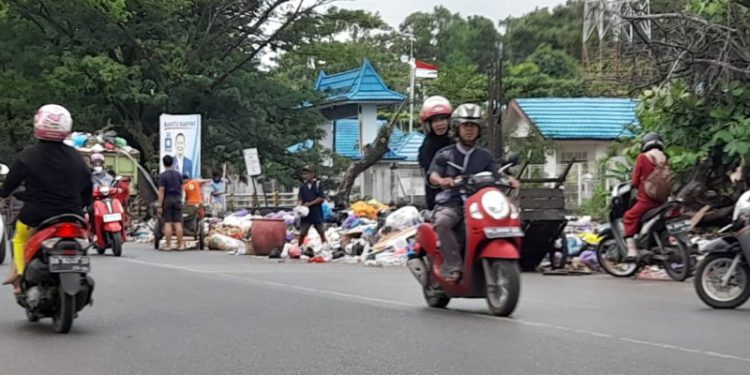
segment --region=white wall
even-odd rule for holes
[[[378,131],[377,122],[377,105],[371,104],[365,104],[358,107],[360,108],[358,117],[360,130],[360,150],[364,150],[364,146],[371,143],[376,139]]]

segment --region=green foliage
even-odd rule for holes
[[[444,96],[449,99],[453,103],[463,103],[470,102],[477,103],[485,101],[487,96],[488,78],[485,74],[478,73],[476,65],[463,65],[462,66],[448,67],[441,69],[439,77],[433,81],[426,83],[426,91]]]
[[[639,114],[644,132],[655,131],[663,135],[669,142],[667,151],[671,158],[671,163],[678,172],[687,172],[702,158],[709,156],[721,160],[722,164],[728,164],[737,159],[750,156],[750,105],[747,104],[750,99],[750,92],[740,82],[732,82],[724,89],[725,95],[718,97],[699,97],[683,84],[677,83],[658,89],[647,91],[639,108]]]
[[[476,65],[480,72],[487,72],[497,55],[501,37],[492,20],[479,16],[473,16],[465,18],[441,6],[436,6],[432,13],[418,12],[408,15],[399,28],[402,33],[412,32],[415,38],[414,48],[415,54],[418,58],[434,62],[442,66]],[[405,39],[395,44],[394,48],[404,54],[409,54],[409,43]]]
[[[507,99],[542,97],[570,97],[585,96],[586,92],[579,75],[579,65],[573,58],[561,51],[553,50],[549,45],[543,44],[525,61],[508,67],[504,79],[505,95]]]
[[[267,176],[291,179],[295,168],[302,163],[301,157],[285,153],[286,147],[318,136],[319,113],[299,110],[299,104],[314,97],[309,88],[295,87],[284,81],[260,72],[258,61],[264,46],[275,47],[297,42],[300,36],[285,33],[289,30],[279,26],[307,22],[317,17],[308,13],[297,13],[286,3],[274,8],[270,2],[183,0],[161,1],[109,1],[76,0],[61,2],[1,1],[0,30],[0,92],[0,128],[6,135],[0,143],[0,156],[7,159],[30,141],[30,121],[36,107],[48,102],[60,103],[71,109],[76,130],[91,131],[102,127],[109,121],[135,147],[141,150],[145,162],[154,166],[157,156],[158,118],[161,113],[200,113],[203,118],[204,172],[227,162],[233,170],[243,170],[241,149],[258,146]],[[273,22],[279,34],[268,34],[267,26]],[[305,155],[306,160],[319,160],[319,155]]]
[[[541,45],[548,44],[553,49],[562,51],[577,59],[581,59],[582,51],[581,43],[583,24],[583,1],[570,0],[564,5],[558,6],[551,10],[547,8],[542,8],[518,18],[508,18],[500,24],[508,29],[503,38],[506,53],[512,63],[519,63],[524,61],[532,55]]]

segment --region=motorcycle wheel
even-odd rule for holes
[[[617,248],[617,243],[614,237],[610,235],[603,238],[597,247],[597,260],[601,268],[611,275],[620,278],[631,277],[638,272],[640,266],[636,263],[625,263],[619,261],[620,254]],[[616,263],[612,261],[616,259]]]
[[[56,333],[67,334],[72,327],[76,305],[75,296],[71,296],[66,293],[59,287],[59,302],[58,309],[53,316],[53,327]]]
[[[747,264],[743,262],[736,269],[735,274],[731,276],[729,283],[727,287],[720,287],[721,280],[733,262],[735,254],[710,254],[699,263],[694,281],[695,290],[702,301],[707,305],[716,309],[733,309],[742,305],[750,298],[750,270]]]
[[[690,251],[687,245],[680,240],[677,240],[677,248],[675,253],[676,257],[680,259],[682,263],[671,262],[671,259],[664,263],[664,267],[667,273],[673,281],[683,282],[691,276],[693,262]]]
[[[200,220],[197,225],[197,229],[198,249],[200,250],[204,250],[205,248],[205,235],[203,226],[203,222],[204,221]]]
[[[161,220],[157,221],[156,227],[154,231],[154,249],[158,251],[160,247],[160,243],[162,235],[161,230],[162,225]]]
[[[487,304],[491,314],[495,316],[504,317],[510,316],[514,311],[517,305],[520,294],[520,271],[518,263],[515,261],[503,259],[496,259],[492,260],[487,260],[484,265],[485,269],[485,278],[487,291]]]
[[[119,257],[122,255],[122,251],[123,241],[122,233],[118,232],[117,233],[113,233],[109,236],[111,236],[111,240],[112,250],[115,257]]]

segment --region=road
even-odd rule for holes
[[[83,310],[69,335],[53,334],[50,320],[29,324],[6,288],[0,295],[0,374],[374,374],[750,374],[750,306],[734,311],[714,311],[702,306],[689,283],[613,279],[607,276],[546,276],[524,273],[520,305],[512,319],[488,317],[483,300],[453,300],[447,310],[426,309],[420,291],[405,268],[366,268],[360,265],[282,263],[210,252],[163,253],[149,250],[144,246],[128,245],[122,258],[95,256],[92,273],[97,282],[94,306]],[[7,273],[7,265],[2,265],[0,273]]]

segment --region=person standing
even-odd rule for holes
[[[212,175],[212,179],[210,185],[211,197],[211,201],[212,217],[220,217],[226,210],[226,183],[222,177],[220,171],[214,171]]]
[[[325,192],[321,186],[320,181],[316,178],[314,169],[309,166],[305,166],[302,171],[303,182],[299,188],[298,201],[298,206],[304,206],[309,208],[309,214],[301,219],[301,225],[299,241],[299,247],[303,245],[310,228],[314,226],[320,237],[323,243],[327,242],[323,222],[322,204],[325,200]]]
[[[182,221],[182,205],[183,179],[181,174],[174,169],[174,159],[168,155],[163,158],[163,164],[166,170],[159,177],[159,181],[158,208],[164,224],[164,232],[166,243],[165,251],[175,250],[171,247],[172,235],[175,232],[177,239],[177,251],[182,250],[184,245],[183,240],[184,231]]]

